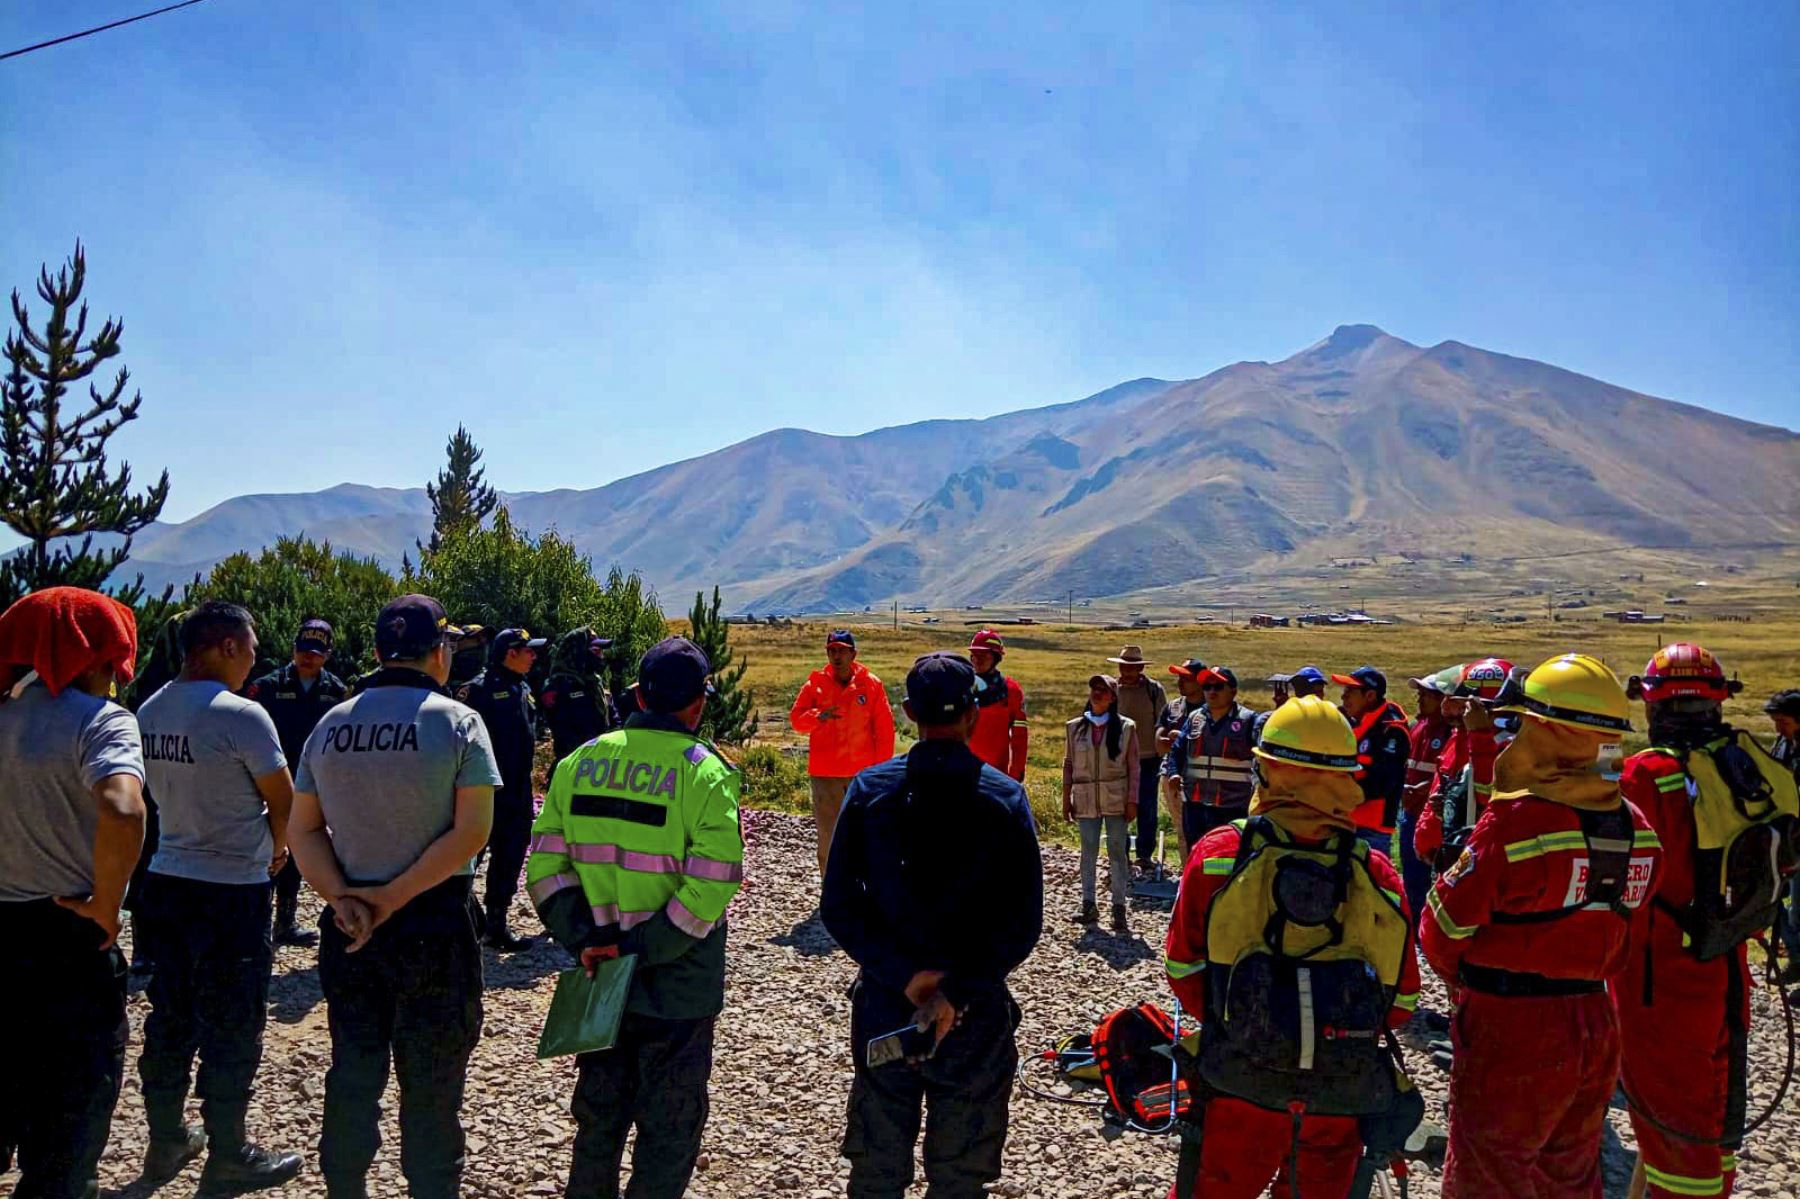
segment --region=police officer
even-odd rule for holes
[[[528,676],[546,639],[532,637],[526,628],[502,629],[491,643],[487,668],[456,692],[457,698],[480,714],[487,728],[504,781],[494,800],[494,815],[484,896],[486,944],[505,953],[529,949],[535,939],[514,937],[507,926],[507,912],[518,889],[520,873],[526,858],[534,812],[532,776],[536,736],[535,708]]]
[[[120,906],[144,836],[143,763],[137,722],[107,697],[117,683],[130,682],[137,653],[136,623],[130,608],[94,591],[60,586],[29,594],[0,615],[0,848],[0,942],[5,954],[4,984],[0,986],[0,1027],[7,1039],[0,1057],[0,1170],[10,1165],[14,1147],[20,1172],[14,1195],[64,1199],[98,1195],[96,1173],[121,1087],[127,1038],[125,963],[117,947]]]
[[[333,1062],[326,1076],[320,1164],[330,1199],[366,1199],[366,1175],[380,1144],[379,1105],[392,1059],[400,1078],[401,1168],[414,1199],[452,1199],[459,1194],[466,1145],[460,1117],[468,1060],[479,1038],[482,1018],[482,960],[469,904],[474,859],[488,839],[499,770],[481,717],[445,692],[451,655],[447,640],[458,634],[435,599],[415,593],[389,602],[376,620],[376,652],[382,664],[361,694],[328,712],[307,740],[298,771],[290,841],[303,876],[329,907],[321,922],[320,979],[328,1009]]]
[[[620,721],[604,682],[605,654],[613,640],[600,637],[586,625],[561,637],[550,672],[543,689],[542,706],[551,734],[555,760],[559,762],[580,745],[615,728]]]
[[[274,722],[284,756],[291,766],[297,764],[308,735],[327,711],[347,697],[348,687],[342,679],[324,668],[334,645],[333,627],[324,619],[308,619],[299,627],[290,663],[251,682],[243,694],[262,705]],[[297,928],[297,900],[301,880],[298,868],[290,859],[276,877],[275,892],[274,942],[279,945],[306,945],[316,940],[316,933]]]
[[[980,717],[974,666],[960,655],[934,652],[918,659],[907,676],[905,709],[921,738],[905,756],[869,767],[853,780],[840,815],[824,879],[821,914],[825,927],[860,967],[850,1015],[854,1075],[842,1152],[850,1164],[850,1199],[898,1199],[912,1182],[914,1145],[924,1107],[929,1107],[923,1156],[930,1194],[960,1199],[982,1195],[1001,1174],[1011,1085],[1018,1058],[1013,1034],[1020,1015],[1005,980],[1032,952],[1042,931],[1042,870],[1034,822],[1022,785],[976,757],[967,743]],[[871,1064],[868,1043],[907,1026],[924,1031],[936,1048],[913,1059]],[[951,826],[969,834],[946,838]]]
[[[638,962],[614,1048],[578,1057],[579,1074],[572,1108],[578,1127],[566,1195],[573,1197],[616,1196],[626,1136],[635,1126],[637,1135],[630,1192],[634,1199],[681,1199],[693,1171],[707,1114],[715,1019],[723,1006],[726,947],[725,909],[742,882],[743,845],[738,822],[739,776],[696,732],[708,697],[709,662],[696,644],[676,636],[651,647],[640,664],[639,684],[647,710],[629,717],[624,727],[580,746],[557,766],[535,833],[528,873],[530,897],[551,934],[592,972],[599,961],[625,954]]]
[[[142,1174],[151,1184],[168,1180],[205,1148],[201,1192],[238,1192],[281,1185],[299,1173],[300,1155],[266,1149],[248,1141],[246,1125],[253,1080],[261,1058],[272,957],[270,921],[271,879],[287,862],[286,830],[294,789],[274,724],[265,709],[238,694],[256,661],[257,637],[249,611],[236,604],[209,600],[195,608],[181,626],[182,672],[139,707],[149,784],[159,798],[162,837],[147,874],[139,915],[157,949],[139,1071],[150,1135]],[[200,1063],[194,1089],[201,1100],[204,1132],[185,1123],[183,1115],[195,1053]]]

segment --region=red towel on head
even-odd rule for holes
[[[0,614],[0,667],[24,667],[36,671],[54,696],[96,665],[111,663],[126,682],[133,677],[137,652],[136,620],[132,609],[111,597],[83,588],[58,586],[31,593]]]

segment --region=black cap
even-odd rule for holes
[[[402,596],[392,601],[383,608],[376,622],[376,648],[378,658],[383,661],[406,661],[424,657],[445,640],[463,636],[463,629],[449,624],[444,608],[432,597],[416,593]]]
[[[330,654],[334,643],[334,632],[331,625],[325,620],[315,618],[306,620],[301,624],[294,643],[294,650]]]
[[[1220,666],[1215,666],[1207,669],[1200,677],[1203,686],[1209,682],[1217,682],[1222,683],[1234,689],[1238,688],[1238,682],[1234,671],[1228,667]]]
[[[1800,690],[1784,690],[1774,694],[1765,704],[1764,711],[1771,716],[1783,715],[1800,720]]]
[[[856,650],[856,640],[852,631],[839,628],[829,632],[826,641],[827,648],[836,645],[842,645]]]
[[[1172,665],[1168,667],[1168,672],[1175,675],[1198,679],[1208,668],[1205,662],[1197,658],[1190,658],[1178,665]]]
[[[1373,691],[1379,695],[1385,695],[1387,688],[1387,681],[1384,674],[1373,666],[1365,665],[1359,667],[1348,675],[1332,674],[1331,681],[1343,686],[1364,688]]]
[[[652,712],[667,714],[680,711],[711,690],[708,682],[711,666],[704,652],[688,638],[676,636],[661,641],[646,652],[639,665],[637,688],[645,707]]]
[[[945,723],[974,706],[977,687],[976,671],[968,658],[952,652],[943,651],[926,654],[916,659],[906,678],[906,699],[918,723],[932,725]]]
[[[498,658],[514,648],[542,649],[547,643],[547,638],[533,638],[529,630],[522,628],[507,628],[502,630],[495,636],[492,646],[492,653]]]

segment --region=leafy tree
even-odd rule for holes
[[[218,563],[204,580],[196,579],[183,596],[183,606],[190,607],[210,598],[243,604],[256,620],[260,643],[258,673],[287,662],[301,622],[320,617],[334,626],[334,649],[326,667],[346,680],[374,666],[374,627],[379,610],[399,593],[399,583],[375,560],[333,550],[329,542],[317,543],[302,537],[284,537],[255,556],[240,551]]]
[[[477,466],[483,454],[461,424],[447,442],[447,466],[439,472],[435,484],[428,483],[426,489],[434,512],[434,525],[429,549],[437,550],[444,536],[477,528],[497,507],[498,497],[493,488],[484,482],[485,469]]]
[[[745,659],[733,666],[734,655],[729,645],[729,625],[721,613],[720,590],[716,585],[709,605],[703,593],[697,593],[689,618],[691,639],[704,651],[714,672],[713,683],[718,694],[707,703],[699,733],[708,739],[729,744],[741,744],[753,736],[757,728],[753,693],[742,683],[749,663]]]
[[[17,289],[11,295],[15,325],[3,345],[8,368],[0,393],[0,519],[27,541],[17,554],[0,563],[0,607],[30,591],[60,584],[98,589],[129,556],[132,536],[159,517],[170,489],[167,471],[147,490],[133,495],[129,463],[110,470],[104,447],[111,437],[139,414],[141,392],[122,400],[130,374],[122,366],[105,390],[89,381],[86,410],[77,413],[64,408],[72,386],[87,381],[102,364],[119,354],[122,322],[110,317],[90,339],[88,306],[80,300],[85,281],[85,253],[78,241],[73,256],[52,276],[45,265],[40,272],[36,291],[50,310],[42,329],[36,328]],[[128,604],[156,609],[168,599],[146,601],[141,576],[116,594]],[[96,549],[95,533],[115,535],[123,540]]]
[[[666,634],[666,624],[653,594],[646,590],[639,576],[614,569],[603,586],[593,575],[591,560],[553,530],[535,537],[514,525],[507,507],[500,505],[488,527],[462,527],[443,536],[436,547],[424,547],[417,568],[408,564],[402,575],[406,586],[431,594],[442,603],[454,621],[479,623],[490,629],[522,626],[553,641],[567,631],[586,625],[616,642],[609,656],[609,682],[615,687],[630,681],[642,652]]]

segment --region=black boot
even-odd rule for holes
[[[297,923],[297,898],[282,897],[277,900],[274,924],[273,940],[275,944],[286,946],[307,946],[317,941],[317,932],[300,928]]]
[[[302,1162],[300,1155],[293,1152],[272,1150],[246,1142],[234,1150],[209,1152],[201,1180],[198,1194],[203,1197],[231,1195],[279,1186],[293,1179],[299,1172]]]
[[[1116,903],[1112,905],[1112,931],[1116,933],[1128,934],[1132,931],[1128,918],[1127,905]]]
[[[171,1180],[190,1162],[199,1156],[206,1149],[207,1137],[203,1130],[197,1125],[183,1125],[178,1135],[167,1137],[152,1137],[146,1151],[141,1175],[143,1181],[155,1187]]]
[[[514,953],[528,950],[535,945],[536,939],[531,937],[521,938],[513,936],[508,928],[504,909],[497,911],[491,909],[487,911],[485,920],[486,934],[484,941],[486,945],[501,952]]]
[[[1070,921],[1084,925],[1096,925],[1100,919],[1097,907],[1094,903],[1087,903],[1076,913],[1070,916]]]

